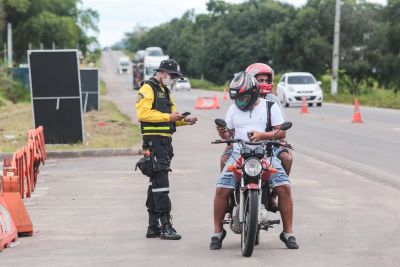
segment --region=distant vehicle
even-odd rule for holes
[[[291,105],[298,105],[302,103],[302,97],[305,97],[307,102],[310,107],[314,104],[320,107],[323,101],[323,92],[320,86],[321,82],[316,80],[314,76],[310,73],[304,72],[291,72],[283,74],[277,86],[277,95],[281,102],[285,107],[289,107]]]
[[[184,77],[184,78],[179,79],[173,84],[171,89],[174,91],[183,90],[190,91],[191,89],[191,84],[188,78]]]
[[[141,81],[150,79],[155,73],[154,69],[157,69],[159,66],[161,61],[164,60],[169,59],[169,55],[164,55],[163,50],[159,47],[149,47],[145,49],[145,53],[142,61],[137,62],[133,66],[133,88],[137,90],[140,88],[140,83]],[[138,50],[137,53],[142,50]]]
[[[135,52],[134,61],[135,63],[142,62],[143,62],[144,57],[146,53],[146,51],[144,50],[139,50]]]
[[[163,50],[159,47],[149,47],[145,49],[145,56],[149,56],[154,57],[164,56]]]
[[[129,73],[131,72],[131,62],[129,58],[130,57],[120,57],[119,59],[118,70],[118,74]]]

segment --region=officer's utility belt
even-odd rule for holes
[[[135,167],[135,171],[139,168],[143,174],[149,177],[153,176],[154,174],[157,170],[155,162],[153,152],[152,154],[150,150],[147,150],[142,158],[140,158]]]

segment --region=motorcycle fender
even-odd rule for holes
[[[248,184],[244,187],[244,191],[251,190],[257,190],[259,189],[258,184],[254,183],[250,183]]]

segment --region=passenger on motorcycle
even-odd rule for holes
[[[245,72],[255,77],[260,88],[260,97],[264,98],[278,105],[283,115],[284,119],[286,119],[284,111],[282,107],[278,98],[272,93],[274,72],[272,68],[266,64],[262,63],[255,63],[248,66]],[[280,160],[283,168],[289,177],[293,159],[293,157],[287,148],[280,147],[275,149],[275,153]],[[232,145],[226,147],[220,159],[221,171],[225,165],[225,163],[231,154],[233,150]]]
[[[230,85],[230,97],[236,101],[230,106],[226,115],[227,129],[220,128],[218,131],[221,138],[226,140],[232,137],[250,141],[248,133],[251,133],[251,141],[271,140],[275,134],[275,139],[282,139],[286,136],[285,131],[278,131],[284,120],[282,113],[277,105],[270,105],[270,125],[268,125],[268,100],[259,97],[260,93],[260,89],[255,78],[244,72],[236,74]],[[211,240],[210,247],[211,251],[222,248],[222,242],[226,235],[226,231],[223,228],[223,220],[228,206],[230,193],[236,188],[236,180],[232,172],[227,172],[227,166],[231,165],[240,156],[238,144],[234,144],[232,153],[229,158],[217,181],[214,202],[214,231]],[[293,204],[291,193],[290,181],[283,168],[279,159],[274,157],[272,161],[273,167],[277,169],[277,173],[271,175],[269,179],[270,187],[277,192],[279,200],[279,209],[283,223],[283,231],[280,235],[280,239],[284,242],[287,248],[294,249],[298,248],[292,227],[293,209]],[[269,132],[265,130],[273,127]]]
[[[260,96],[278,105],[283,115],[286,121],[285,113],[278,97],[272,93],[273,85],[274,72],[272,68],[266,64],[262,63],[255,63],[248,66],[246,70],[247,73],[255,77],[257,81],[260,88]],[[289,177],[293,159],[293,157],[289,150],[283,147],[276,148],[275,153],[280,160],[285,171]]]

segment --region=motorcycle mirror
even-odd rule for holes
[[[224,128],[226,128],[227,125],[224,119],[220,119],[218,118],[214,120],[216,125],[219,127]]]
[[[284,122],[283,122],[280,128],[273,136],[272,140],[275,140],[275,136],[282,130],[285,131],[291,128],[292,126],[292,122],[286,121]]]
[[[292,122],[288,121],[286,121],[281,125],[280,129],[285,131],[291,128],[292,126]]]

